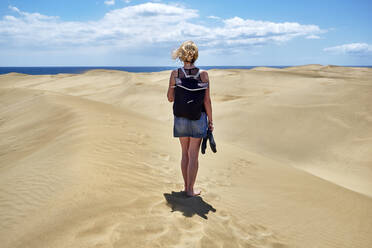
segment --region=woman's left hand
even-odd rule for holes
[[[208,123],[208,127],[211,132],[213,132],[214,129],[213,122],[209,121]]]

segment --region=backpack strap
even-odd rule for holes
[[[199,69],[198,73],[195,75],[197,77],[204,71],[206,70]]]
[[[183,67],[181,67],[181,69],[186,78],[191,78],[191,77],[196,79],[199,75],[201,70],[199,68],[199,70],[196,75],[187,75]]]

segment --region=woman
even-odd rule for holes
[[[208,83],[208,87],[205,91],[204,102],[202,110],[202,114],[199,120],[191,120],[184,117],[180,117],[174,116],[173,136],[179,138],[182,151],[181,168],[184,181],[184,190],[187,196],[195,196],[200,194],[201,190],[194,189],[194,185],[198,168],[198,159],[201,141],[206,135],[208,127],[213,132],[213,126],[212,109],[210,95],[210,84],[208,74],[206,71],[201,71],[198,78],[204,83]],[[185,77],[184,72],[188,75],[197,75],[199,69],[194,64],[198,57],[198,49],[195,43],[191,41],[186,41],[177,49],[172,54],[172,59],[180,59],[184,64],[183,69],[178,69],[171,72],[167,95],[169,103],[174,101],[174,90],[176,82],[176,77],[180,78]]]

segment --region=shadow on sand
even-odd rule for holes
[[[203,201],[203,199],[199,196],[190,197],[186,195],[184,191],[176,192],[172,191],[171,195],[168,193],[164,193],[164,196],[167,201],[167,205],[168,205],[172,208],[172,212],[177,211],[178,211],[182,212],[184,216],[188,217],[192,217],[195,213],[196,214],[205,219],[208,219],[206,215],[210,212],[208,211],[216,212],[216,209],[214,208],[209,204]]]

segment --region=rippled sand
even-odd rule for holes
[[[172,136],[173,123],[172,106],[166,99],[170,71],[137,74],[118,71],[96,70],[77,75],[67,74],[35,76],[12,73],[0,76],[0,243],[3,248],[28,247],[240,247],[358,247],[363,248],[372,247],[372,69],[314,65],[309,65],[280,69],[262,67],[249,70],[209,70],[217,147],[216,155],[208,147],[205,155],[200,154],[198,175],[195,187],[202,189],[201,197],[186,198],[182,195],[183,181],[180,166],[180,142]]]

